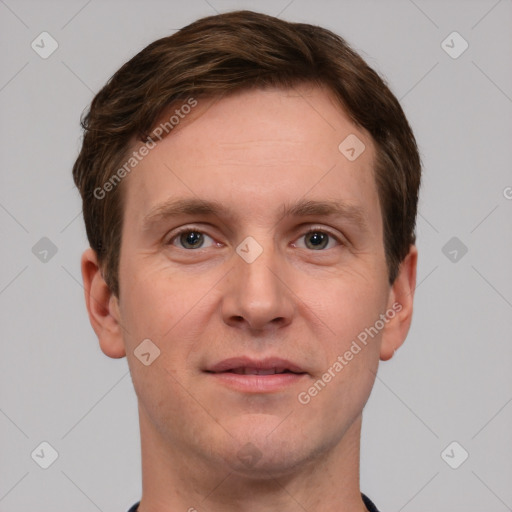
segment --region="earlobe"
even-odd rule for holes
[[[102,351],[108,356],[114,358],[120,358],[126,356],[120,321],[120,314],[118,300],[112,293],[104,280],[100,270],[96,253],[93,249],[89,248],[82,254],[81,265],[82,275],[84,286],[85,300],[90,322],[98,338]]]
[[[409,331],[412,319],[414,293],[416,285],[416,276],[418,252],[415,245],[411,245],[409,252],[401,264],[398,275],[391,287],[388,304],[388,311],[394,311],[394,315],[384,329],[381,341],[380,360],[386,361],[392,358],[395,352],[404,342]]]

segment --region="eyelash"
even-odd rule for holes
[[[345,244],[341,238],[330,231],[322,227],[317,227],[313,226],[299,236],[299,239],[305,237],[314,233],[322,233],[326,234],[331,238],[335,240],[339,245],[344,246]],[[202,234],[208,236],[213,239],[213,238],[201,229],[196,227],[192,225],[180,228],[173,235],[166,243],[165,245],[174,245],[173,242],[177,239],[183,234],[192,232]],[[181,249],[189,251],[194,251],[194,249],[187,249],[180,247]],[[325,249],[318,251],[318,252],[322,252],[326,250]]]

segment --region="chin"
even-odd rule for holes
[[[297,467],[301,467],[304,457],[302,454],[288,450],[277,450],[271,453],[257,449],[254,445],[249,442],[241,449],[247,452],[252,452],[256,454],[254,457],[246,454],[242,460],[239,453],[231,453],[225,460],[230,470],[240,476],[248,479],[265,481],[288,475],[293,474]]]
[[[276,418],[272,417],[267,421],[257,421],[251,417],[250,428],[246,423],[243,428],[230,431],[235,439],[231,438],[226,447],[227,451],[223,458],[230,470],[242,476],[265,480],[292,473],[296,467],[304,464],[317,451],[313,445],[314,439],[305,437],[300,431],[288,428],[276,427]]]

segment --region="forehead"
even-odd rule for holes
[[[125,217],[138,224],[152,210],[173,198],[191,198],[215,201],[230,205],[233,211],[245,212],[254,218],[261,218],[281,204],[291,204],[298,199],[341,200],[362,207],[369,223],[380,221],[380,214],[373,172],[374,146],[370,136],[352,123],[332,96],[325,90],[317,87],[305,85],[292,89],[274,89],[241,91],[219,99],[197,99],[197,106],[175,113],[181,106],[175,104],[161,119],[168,122],[174,114],[171,132],[152,148],[125,180]],[[356,159],[347,158],[353,148],[358,152],[365,148]]]

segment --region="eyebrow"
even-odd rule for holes
[[[175,217],[188,215],[209,216],[216,216],[220,218],[236,218],[236,214],[222,203],[214,200],[204,200],[197,198],[170,199],[154,207],[144,216],[142,226],[143,231],[149,231],[157,224]],[[304,217],[311,216],[338,217],[346,219],[363,231],[370,231],[365,211],[362,207],[344,202],[328,200],[300,200],[295,203],[283,205],[280,211],[280,220],[287,217]]]

